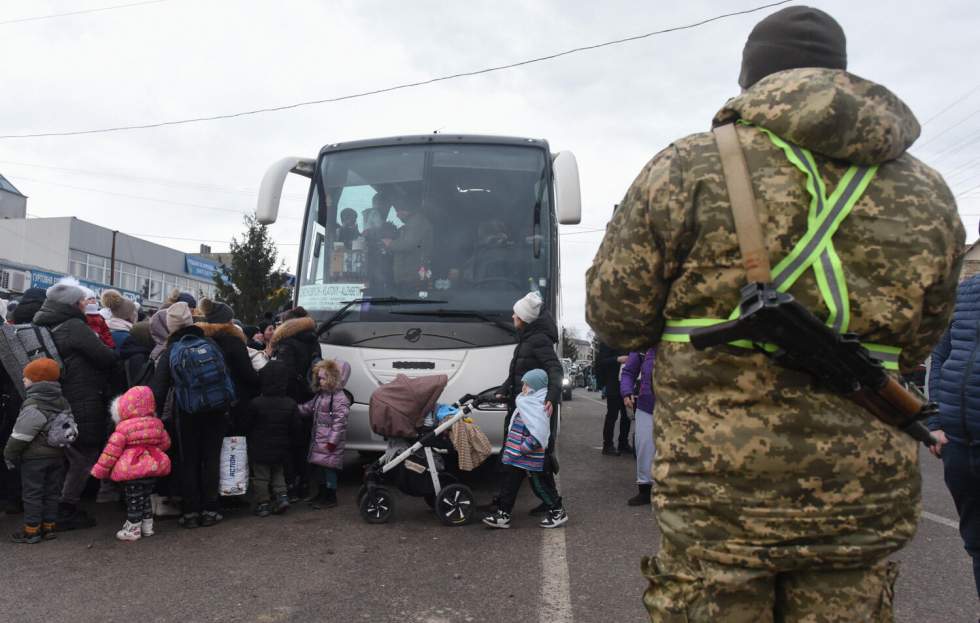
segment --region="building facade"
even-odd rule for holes
[[[118,232],[72,217],[53,218],[11,218],[0,221],[0,291],[16,294],[30,287],[48,287],[65,275],[70,275],[97,292],[112,287],[149,308],[158,308],[173,289],[190,292],[197,297],[215,297],[213,277],[218,268],[217,262]]]

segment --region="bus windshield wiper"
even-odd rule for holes
[[[335,325],[341,322],[345,316],[349,313],[352,307],[359,304],[377,304],[384,305],[407,304],[446,304],[448,301],[440,300],[418,299],[412,299],[393,297],[378,297],[374,298],[363,298],[345,302],[341,308],[334,313],[335,314],[321,324],[316,333],[318,337]]]
[[[393,312],[394,315],[427,316],[446,317],[475,318],[495,326],[513,335],[517,335],[517,330],[513,325],[492,317],[484,313],[472,310],[460,310],[438,309],[437,310]]]

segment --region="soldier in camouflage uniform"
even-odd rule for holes
[[[677,140],[645,166],[623,199],[587,276],[587,318],[601,339],[634,351],[656,346],[654,506],[662,537],[659,553],[641,565],[650,585],[643,598],[653,621],[765,622],[770,621],[891,621],[896,564],[885,559],[913,537],[921,507],[916,442],[841,396],[814,387],[808,375],[775,366],[762,353],[729,345],[697,351],[672,329],[691,319],[726,319],[737,306],[746,279],[716,143],[709,132]],[[833,236],[831,245],[849,289],[838,315],[863,341],[891,346],[900,369],[911,369],[924,360],[944,331],[953,306],[965,234],[951,193],[939,174],[906,152],[919,135],[920,125],[906,105],[886,88],[846,72],[837,60],[819,54],[837,45],[844,56],[844,34],[831,16],[804,6],[777,12],[756,26],[743,54],[742,94],[728,101],[712,122],[716,125],[741,120],[736,130],[748,163],[765,240],[774,266],[787,256],[804,235],[818,205],[814,190],[835,191],[851,166],[870,167],[871,180]],[[822,319],[832,315],[812,264],[787,291]],[[809,149],[817,171],[812,178],[787,158],[794,146]]]

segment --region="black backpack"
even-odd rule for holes
[[[17,325],[0,325],[0,362],[22,398],[26,397],[26,390],[23,385],[23,371],[25,366],[33,360],[41,358],[49,358],[57,362],[63,371],[64,367],[49,329],[31,324],[21,324]]]

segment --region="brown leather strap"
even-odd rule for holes
[[[744,268],[748,282],[770,283],[772,279],[770,261],[757,212],[750,174],[736,131],[734,124],[726,124],[712,129],[721,158],[721,162],[733,215]]]

